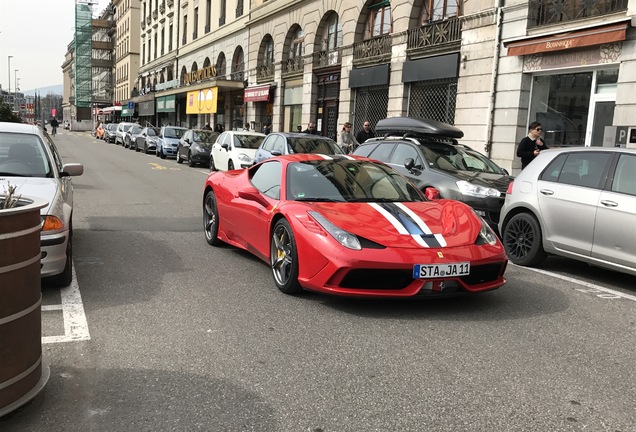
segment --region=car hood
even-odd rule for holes
[[[397,248],[454,247],[474,244],[481,228],[481,222],[468,205],[452,200],[439,200],[432,202],[376,203],[305,203],[328,219],[335,225],[349,232],[388,247]]]
[[[51,178],[10,177],[2,177],[0,180],[0,190],[4,191],[8,183],[17,187],[16,193],[25,197],[36,197],[41,198],[47,201],[47,206],[41,209],[41,215],[48,214],[52,205],[56,198],[59,184],[57,179]]]
[[[473,184],[496,189],[502,192],[506,192],[509,184],[514,178],[508,175],[491,173],[467,171],[453,171],[451,175],[460,180],[464,180]]]
[[[162,141],[168,144],[178,144],[180,140],[179,138],[168,138],[164,137],[159,139],[163,140]]]

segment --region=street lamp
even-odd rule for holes
[[[14,56],[9,55],[8,58],[8,94],[7,92],[8,96],[10,93],[10,86],[11,82],[10,77],[10,68],[11,58]]]
[[[17,93],[19,89],[18,88],[18,80],[17,73],[19,70],[15,69],[14,71],[15,86],[14,93],[14,110],[17,111]]]

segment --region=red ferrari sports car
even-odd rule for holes
[[[297,154],[270,159],[248,169],[211,173],[207,179],[202,201],[204,230],[207,242],[212,245],[226,243],[250,252],[270,264],[276,286],[284,293],[293,294],[305,290],[345,296],[374,297],[443,296],[496,289],[505,283],[504,272],[508,263],[502,245],[491,229],[469,206],[454,200],[429,200],[405,178],[383,163],[360,157],[340,155]]]

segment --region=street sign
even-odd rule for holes
[[[26,104],[22,103],[24,104],[20,104],[20,109],[24,110],[25,108],[26,110]]]
[[[134,110],[134,102],[130,102],[132,101],[128,102],[128,109],[130,110]]]

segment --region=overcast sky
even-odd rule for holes
[[[74,26],[74,12],[75,0],[22,0],[18,1],[0,0],[0,83],[5,91],[8,86],[8,74],[10,69],[11,83],[11,91],[15,90],[15,70],[17,69],[18,85],[21,90],[26,91],[49,86],[63,84],[62,65],[68,44],[73,40]],[[93,8],[94,14],[98,14],[111,2],[108,0],[92,0],[97,5]],[[10,66],[8,56],[13,56],[10,60]]]

